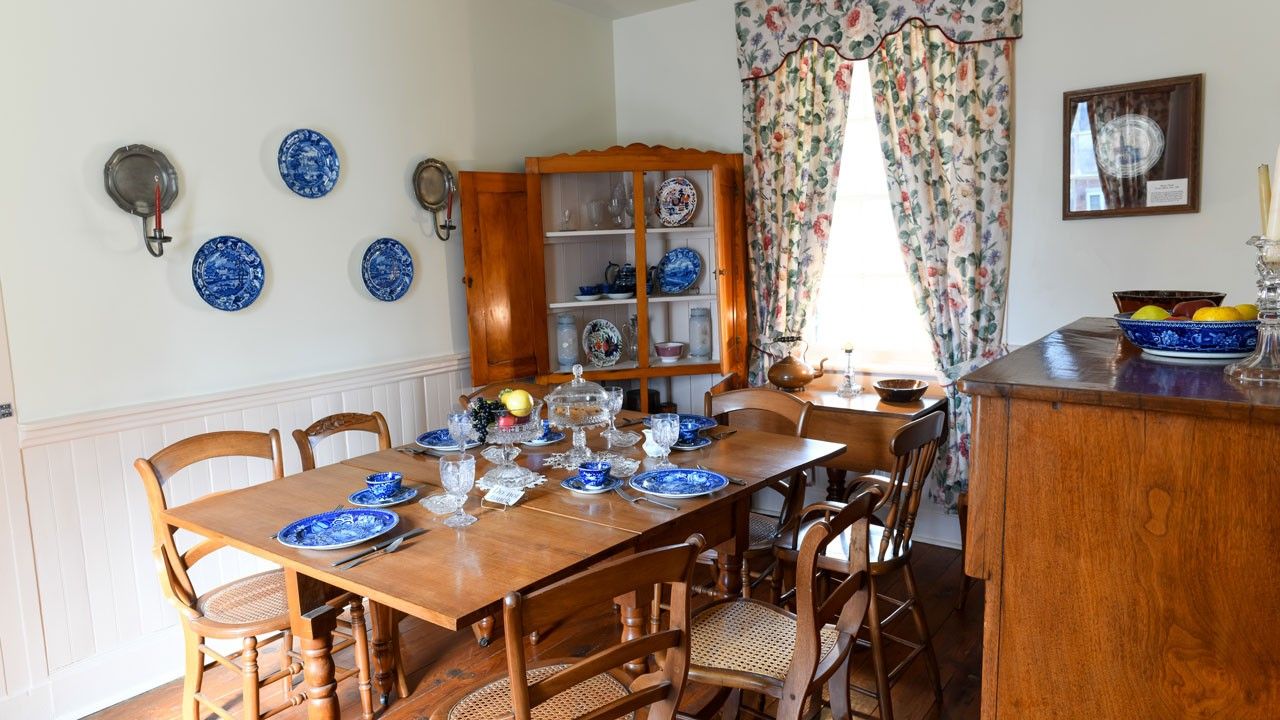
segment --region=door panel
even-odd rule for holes
[[[460,196],[463,218],[463,239],[471,354],[472,382],[477,385],[535,375],[538,370],[538,349],[546,345],[545,313],[542,308],[543,283],[541,257],[534,258],[529,233],[526,176],[518,173],[483,173],[461,172],[460,177]]]

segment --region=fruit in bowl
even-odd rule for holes
[[[533,397],[527,391],[520,389],[513,389],[507,388],[500,392],[498,398],[503,404],[509,413],[514,416],[520,418],[526,418],[530,415],[534,402]]]

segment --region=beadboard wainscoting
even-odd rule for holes
[[[0,582],[12,588],[0,613],[0,665],[3,669],[0,717],[77,718],[182,675],[182,638],[173,608],[162,598],[151,550],[153,543],[145,494],[131,463],[183,438],[212,430],[281,430],[287,474],[300,471],[300,460],[290,432],[326,415],[342,411],[383,412],[396,444],[409,442],[422,430],[443,425],[447,413],[470,384],[467,355],[456,355],[402,363],[196,398],[19,425],[19,458],[6,446],[0,461],[5,527],[0,532]],[[268,460],[224,459],[205,463],[175,476],[165,489],[172,505],[212,492],[266,482],[270,472]],[[265,568],[263,561],[226,548],[195,567],[194,582],[203,589]],[[351,433],[324,441],[316,450],[319,465],[377,449],[372,435]]]

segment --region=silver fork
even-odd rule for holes
[[[340,503],[328,512],[336,512],[344,508],[344,503]],[[275,533],[271,534],[268,538],[270,540],[278,538],[279,530]]]
[[[649,503],[674,511],[679,511],[677,507],[651,499],[645,496],[632,496],[623,491],[620,486],[614,489],[619,496],[630,503],[635,504],[642,500]]]

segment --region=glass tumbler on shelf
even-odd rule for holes
[[[439,465],[442,484],[447,492],[454,500],[455,511],[442,522],[445,526],[453,528],[462,528],[476,522],[477,518],[466,513],[464,509],[467,494],[474,484],[475,470],[475,457],[464,453],[441,456]]]
[[[557,361],[561,370],[569,370],[578,360],[578,335],[574,316],[569,314],[559,314],[557,318],[556,337]]]
[[[702,359],[709,359],[712,354],[711,323],[710,308],[691,308],[689,323],[689,341],[688,350],[691,358]]]
[[[1280,240],[1263,237],[1253,237],[1247,242],[1259,250],[1256,266],[1259,277],[1257,281],[1258,293],[1258,334],[1256,347],[1251,355],[1227,366],[1225,371],[1228,376],[1243,383],[1280,383]]]
[[[603,200],[593,200],[585,204],[585,215],[592,229],[600,229],[604,223],[606,212],[606,202]]]
[[[677,467],[669,459],[671,448],[678,440],[680,427],[679,415],[674,413],[658,413],[650,416],[650,423],[653,439],[662,449],[659,462],[654,465],[654,469],[664,469]]]

